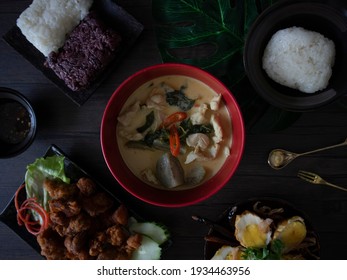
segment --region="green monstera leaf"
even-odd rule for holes
[[[270,131],[282,129],[294,122],[299,117],[298,113],[285,112],[268,104],[260,98],[250,84],[245,74],[243,63],[243,50],[247,34],[252,24],[262,11],[279,0],[152,0],[152,10],[155,23],[155,30],[157,37],[158,45],[163,62],[179,62],[197,66],[208,71],[220,79],[223,83],[227,85],[234,94],[239,103],[244,116],[247,127],[260,131]]]

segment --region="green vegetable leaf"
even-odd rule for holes
[[[213,132],[213,128],[211,124],[195,124],[194,126],[190,118],[183,120],[180,124],[178,128],[178,132],[180,137],[180,141],[184,143],[186,139],[189,135],[197,133],[209,134]]]
[[[273,260],[278,259],[280,259],[283,252],[284,247],[284,243],[279,239],[274,239],[271,243],[270,247],[270,251],[269,258]]]
[[[165,143],[169,143],[169,134],[168,130],[164,129],[160,129],[153,131],[152,131],[146,134],[144,139],[144,143],[150,147],[152,147],[155,140],[159,140],[161,142]]]
[[[153,123],[155,118],[154,113],[154,111],[151,111],[146,117],[146,119],[144,125],[141,125],[143,126],[136,128],[137,132],[142,133],[146,131]]]
[[[284,246],[283,242],[278,239],[274,239],[267,248],[246,248],[242,254],[242,258],[246,260],[277,260],[281,259],[282,254]]]
[[[239,0],[235,1],[225,0],[214,0],[210,1],[202,0],[153,0],[153,15],[157,23],[156,28],[161,56],[164,61],[180,62],[197,65],[204,69],[221,71],[226,73],[229,68],[242,69],[242,51],[246,35],[251,24],[258,15],[258,11],[256,1],[252,0]],[[235,83],[245,73],[238,73],[235,71],[237,75],[234,79]],[[238,62],[235,64],[230,65],[230,61]]]
[[[268,258],[269,254],[269,250],[266,248],[248,248],[243,252],[242,257],[243,259],[248,260],[265,260]]]
[[[168,91],[166,94],[166,100],[168,104],[172,106],[176,106],[180,108],[181,110],[186,111],[190,110],[193,106],[195,102],[195,100],[193,100],[187,97],[184,93],[185,87],[181,86],[180,90]]]
[[[45,178],[53,178],[60,179],[66,183],[70,183],[70,179],[65,175],[64,162],[64,157],[56,155],[50,157],[44,158],[40,158],[36,159],[34,163],[27,165],[27,171],[25,175],[25,183],[27,195],[28,198],[33,197],[37,198],[37,202],[47,210],[49,209],[48,204],[49,196],[43,185]]]

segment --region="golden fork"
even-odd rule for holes
[[[333,184],[325,180],[318,175],[314,173],[306,171],[300,170],[297,175],[300,178],[308,182],[313,184],[317,184],[326,185],[340,190],[347,191],[347,189]]]

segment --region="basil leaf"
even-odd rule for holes
[[[193,106],[195,102],[196,101],[189,98],[183,93],[184,87],[183,87],[179,90],[171,91],[166,93],[166,100],[168,104],[172,106],[176,106],[180,108],[181,110],[186,111],[190,110]]]
[[[181,122],[178,128],[178,131],[180,138],[181,141],[185,141],[185,140],[189,135],[197,133],[209,134],[213,132],[213,126],[210,124],[197,124],[193,125],[190,118],[188,118]]]
[[[138,131],[136,132],[142,133],[146,131],[153,123],[155,118],[154,113],[154,111],[152,111],[146,116],[146,120],[144,125],[136,129]]]

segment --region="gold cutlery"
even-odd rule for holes
[[[280,169],[284,167],[292,161],[298,157],[322,151],[339,147],[347,145],[347,139],[345,139],[342,143],[314,150],[302,153],[296,153],[281,149],[276,149],[272,150],[269,154],[268,160],[268,164],[274,169]]]
[[[328,182],[318,175],[314,173],[306,171],[300,170],[297,175],[298,175],[298,177],[310,183],[315,184],[326,185],[340,190],[347,191],[347,188],[344,188],[340,186],[338,186],[329,182]]]

